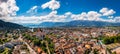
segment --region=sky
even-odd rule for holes
[[[6,21],[12,22],[20,24],[29,23],[34,23],[51,22],[67,22],[76,20],[80,20],[97,21],[114,22],[120,22],[120,5],[119,7],[120,0],[0,0],[0,19]]]

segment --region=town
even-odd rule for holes
[[[1,30],[0,33],[0,54],[120,54],[120,28],[118,27],[105,27],[101,28],[93,27],[81,27],[79,28],[35,28],[23,29],[7,30]]]
[[[0,0],[0,54],[120,54],[120,8],[119,3],[120,5],[120,0]]]

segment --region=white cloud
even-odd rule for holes
[[[66,17],[68,16],[62,15],[57,15],[57,11],[52,11],[52,12],[45,16],[40,16],[40,20],[41,19],[40,21],[46,21],[57,22],[64,22]]]
[[[64,14],[65,15],[57,15],[57,11],[53,11],[47,15],[41,16],[37,16],[27,17],[23,16],[17,17],[11,17],[7,18],[7,21],[21,24],[22,23],[35,23],[48,22],[65,22],[65,19],[68,17]]]
[[[87,15],[88,20],[93,20],[97,21],[100,20],[101,14],[98,13],[94,11],[89,11]]]
[[[4,17],[15,16],[17,11],[19,10],[19,7],[16,6],[16,1],[14,0],[0,0],[0,17]]]
[[[94,21],[92,20],[96,21],[100,20],[101,14],[98,13],[94,11],[89,11],[88,13],[84,12],[80,13],[82,14],[74,15],[76,14],[71,15],[71,18],[74,20],[87,20]]]
[[[74,20],[84,20],[86,18],[83,16],[80,15],[82,14],[76,14],[78,15],[73,14],[72,16],[71,14],[71,18]],[[85,16],[86,16],[86,15],[85,14]]]
[[[73,14],[70,12],[67,12],[64,14],[68,16],[71,15]]]
[[[108,16],[108,18],[114,18],[114,16]]]
[[[12,22],[20,24],[27,23],[39,23],[38,19],[40,19],[40,17],[33,16],[31,17],[20,16],[18,17],[11,17],[7,18],[6,22],[7,21]]]
[[[112,15],[116,13],[113,9],[103,8],[99,11],[104,15],[102,16],[107,16]]]
[[[34,6],[28,10],[27,13],[36,13],[37,11],[38,6]]]
[[[103,8],[100,10],[100,13],[95,11],[83,12],[79,14],[71,14],[71,17],[73,20],[106,21],[106,22],[120,22],[120,17],[115,17],[113,15],[116,12],[113,10],[112,9],[109,10],[108,8]],[[102,18],[103,16],[106,16],[106,18]],[[107,18],[107,19],[106,19]]]
[[[41,6],[43,9],[48,8],[52,10],[56,10],[56,9],[60,8],[60,4],[59,1],[53,0],[50,1],[46,3]]]
[[[115,17],[114,21],[116,22],[120,22],[120,16],[116,17]]]
[[[17,23],[35,23],[48,22],[65,22],[72,21],[67,19],[78,20],[83,20],[96,21],[100,21],[113,22],[120,22],[120,17],[108,16],[107,17],[109,18],[105,19],[100,17],[104,16],[100,13],[95,11],[83,12],[79,14],[74,14],[70,12],[66,12],[65,14],[59,15],[58,15],[56,10],[55,10],[51,12],[47,15],[39,16],[25,17],[24,16],[20,17],[7,18],[7,21],[9,21]]]
[[[53,12],[49,13],[49,15],[53,15],[52,16],[57,14],[57,11],[51,11]]]

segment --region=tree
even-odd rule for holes
[[[99,54],[98,50],[99,51],[100,50],[94,49],[93,52],[95,54]]]
[[[109,44],[110,40],[109,39],[105,37],[103,40],[104,45],[105,44]]]
[[[9,48],[5,48],[2,53],[0,53],[1,54],[12,54],[10,49]]]
[[[114,54],[116,54],[116,52],[111,53]]]
[[[106,44],[116,43],[120,42],[120,36],[114,36],[110,37],[107,37],[103,38],[103,43]]]
[[[40,40],[36,39],[34,41],[33,39],[34,45],[40,46],[41,42]]]
[[[92,51],[89,49],[85,50],[85,53],[83,54],[88,54]]]
[[[3,44],[3,42],[1,38],[0,40],[0,44]]]

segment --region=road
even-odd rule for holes
[[[28,44],[28,42],[27,44],[24,40],[24,42],[27,46],[29,50],[30,54],[37,54]]]
[[[26,44],[29,50],[30,54],[37,54],[30,46],[30,45],[21,38],[22,36],[20,33],[20,37],[18,39],[22,41],[23,41],[24,44]]]
[[[50,54],[50,51],[48,46],[48,42],[46,40],[45,42],[47,47],[46,47],[48,51],[48,54]]]
[[[104,48],[106,50],[104,54],[110,54],[108,50],[107,49],[105,43],[104,45],[100,39],[99,42],[101,44],[102,48]]]

